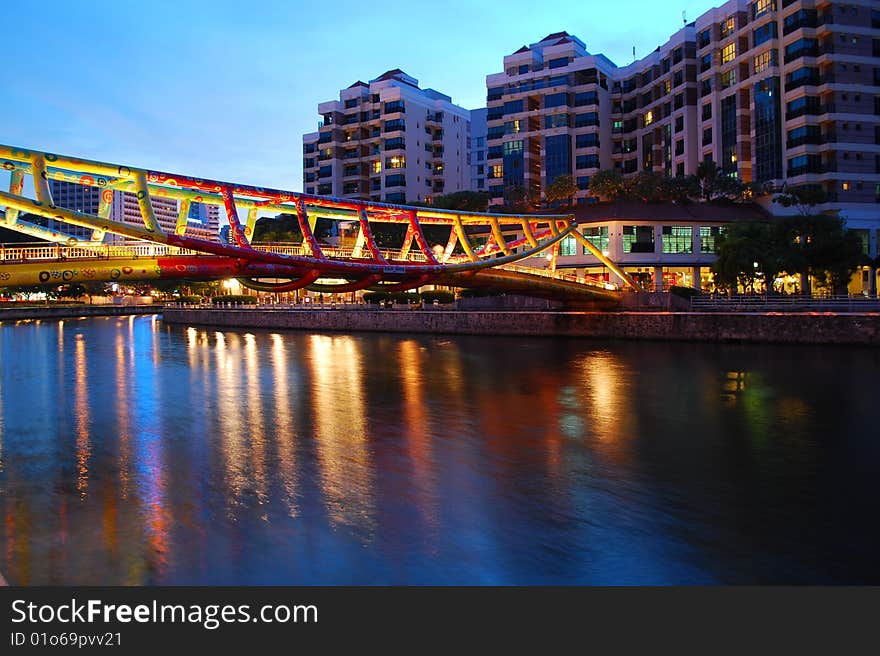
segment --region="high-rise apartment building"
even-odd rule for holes
[[[519,186],[538,197],[558,174],[571,174],[577,182],[579,203],[588,201],[589,177],[599,169],[616,168],[627,174],[650,170],[672,176],[693,174],[702,160],[713,159],[726,174],[738,176],[742,182],[822,186],[829,200],[816,210],[838,210],[852,228],[880,224],[876,204],[880,198],[880,13],[876,2],[860,0],[843,3],[823,0],[730,0],[686,25],[652,53],[627,67],[617,67],[601,55],[590,55],[581,40],[565,32],[553,34],[504,58],[504,72],[487,76],[489,187],[494,205],[503,204],[505,191]],[[869,240],[878,239],[874,229]]]
[[[451,98],[432,89],[420,89],[417,80],[397,69],[385,73],[368,84],[360,81],[341,91],[339,100],[320,103],[317,110],[322,117],[318,132],[303,135],[303,179],[305,193],[396,203],[428,201],[433,196],[471,189],[471,169],[468,161],[469,111],[451,103]]]
[[[59,207],[92,214],[98,214],[102,189],[59,180],[50,180],[50,188],[54,203]],[[219,206],[200,203],[191,203],[188,219],[187,236],[217,241],[219,228]],[[135,195],[129,192],[113,191],[113,198],[109,218],[113,220],[143,227],[143,218]],[[178,218],[179,206],[177,200],[152,196],[151,202],[157,221],[164,232],[174,233]],[[92,233],[91,229],[50,220],[49,227],[83,239],[90,239]],[[107,235],[104,241],[120,241],[122,237]]]

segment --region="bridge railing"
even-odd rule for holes
[[[597,282],[564,270],[555,270],[532,267],[514,264],[500,265],[499,269],[507,270],[561,280],[569,281],[601,288],[609,290],[619,290],[621,287],[608,283]]]
[[[142,257],[151,257],[169,255],[189,255],[196,256],[205,254],[196,251],[158,244],[140,242],[136,243],[103,244],[72,246],[67,246],[59,244],[28,244],[11,246],[7,245],[0,245],[0,262],[13,262],[17,263],[40,260],[103,259]]]

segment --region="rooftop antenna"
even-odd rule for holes
[[[633,57],[633,61],[636,61],[636,48],[633,44],[632,51]]]
[[[686,10],[682,10],[682,21],[684,26],[688,25],[687,24],[686,17]]]

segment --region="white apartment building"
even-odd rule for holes
[[[318,111],[322,118],[317,132],[303,135],[303,176],[305,193],[392,203],[428,202],[433,196],[471,189],[471,169],[467,159],[471,112],[452,103],[451,98],[432,89],[420,89],[416,80],[397,68],[367,83],[359,81],[340,91],[340,99],[318,104]]]

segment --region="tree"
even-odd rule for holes
[[[805,185],[794,187],[789,187],[785,184],[779,194],[773,197],[773,202],[781,205],[786,208],[795,207],[800,215],[806,217],[812,214],[816,205],[823,203],[827,201],[827,194],[821,186]]]
[[[255,242],[285,242],[302,243],[302,233],[300,229],[297,217],[292,214],[283,213],[275,217],[262,217],[257,220],[254,229],[254,233],[251,241]]]
[[[604,200],[615,200],[622,197],[626,194],[627,188],[626,182],[621,171],[614,169],[609,170],[601,170],[592,175],[590,180],[589,189],[592,194],[598,196]]]
[[[788,217],[782,221],[786,226],[787,247],[785,264],[787,271],[815,278],[819,286],[830,289],[834,293],[844,293],[853,274],[864,261],[864,255],[861,241],[857,235],[846,230],[843,220],[837,217],[819,215]]]
[[[464,211],[483,212],[487,211],[490,198],[488,192],[459,191],[447,195],[435,196],[432,202],[432,206],[439,209],[457,210]]]
[[[763,281],[768,289],[772,287],[772,282],[778,273],[778,258],[774,250],[775,241],[770,224],[759,222],[738,222],[730,225],[725,233],[721,234],[716,242],[716,260],[712,266],[716,286],[734,292],[739,285],[748,291],[755,292],[758,281]]]
[[[700,188],[697,180],[695,176],[678,176],[674,177],[667,177],[662,180],[663,193],[666,199],[672,202],[682,204],[689,203],[694,198],[698,198],[700,194]]]
[[[558,203],[564,206],[570,205],[574,196],[576,195],[578,188],[572,176],[568,174],[563,174],[557,176],[547,188],[545,195],[548,203]]]
[[[533,191],[519,184],[511,184],[504,188],[504,193],[505,207],[516,212],[527,212],[533,209],[538,205],[539,201]]]
[[[665,177],[652,171],[646,170],[638,172],[634,177],[627,181],[626,195],[630,198],[646,203],[651,202],[658,202],[666,199],[666,192]]]
[[[743,199],[746,194],[746,187],[737,177],[728,175],[711,159],[700,162],[697,168],[696,179],[700,192],[700,198],[705,201],[726,201],[731,202]]]

